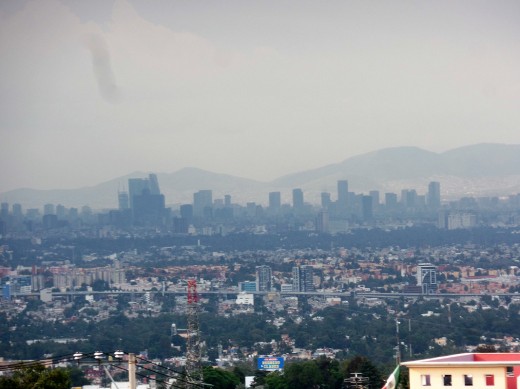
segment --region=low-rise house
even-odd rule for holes
[[[410,389],[484,389],[520,389],[517,384],[520,378],[520,353],[466,353],[406,362],[402,363],[409,368]]]

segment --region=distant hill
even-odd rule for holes
[[[427,185],[431,180],[439,181],[444,189],[443,193],[454,197],[466,195],[491,195],[515,193],[520,192],[520,145],[478,144],[458,148],[442,153],[435,153],[415,147],[400,147],[384,149],[349,158],[339,163],[284,176],[272,182],[273,185],[281,187],[301,187],[309,191],[316,191],[320,187],[335,192],[335,184],[337,179],[348,179],[351,191],[366,192],[372,189],[397,192],[405,188],[416,188],[424,193]]]
[[[335,197],[337,180],[348,179],[350,190],[365,193],[371,190],[398,192],[405,188],[416,188],[419,193],[425,193],[428,182],[433,180],[441,182],[441,190],[443,197],[502,195],[520,192],[520,145],[479,144],[455,149],[442,153],[435,153],[415,147],[401,147],[384,149],[352,157],[338,163],[287,175],[266,183],[224,174],[215,173],[195,168],[185,168],[173,173],[157,173],[159,184],[168,204],[191,203],[194,191],[212,188],[215,198],[221,198],[225,194],[231,194],[234,202],[243,203],[251,200],[265,205],[269,191],[278,190],[282,192],[282,200],[289,203],[292,188],[300,187],[304,190],[306,201],[319,202],[319,192],[330,191]],[[143,172],[135,172],[94,186],[68,190],[50,190],[18,189],[0,194],[0,200],[11,203],[21,203],[25,208],[40,207],[45,203],[62,204],[68,207],[79,207],[86,204],[96,209],[117,207],[117,191],[127,186],[128,178],[148,176]]]
[[[84,205],[88,205],[95,209],[117,208],[118,191],[128,188],[128,178],[142,178],[147,177],[148,173],[142,172],[135,172],[102,183],[95,186],[66,190],[52,190],[18,189],[0,194],[0,200],[11,203],[21,203],[25,208],[40,207],[45,203],[62,204],[68,207],[80,207]],[[160,188],[165,197],[167,204],[192,202],[193,193],[202,189],[212,189],[215,196],[222,196],[227,193],[234,193],[255,194],[266,185],[255,181],[224,174],[215,173],[195,168],[184,168],[174,173],[157,173]]]

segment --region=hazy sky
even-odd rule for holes
[[[409,145],[437,151],[480,142],[520,143],[520,1],[365,1],[276,1],[76,0],[2,0],[0,10],[0,192],[20,187],[48,189],[88,186],[135,171],[171,172],[189,166],[261,180],[270,180],[281,175],[341,161],[354,155],[386,147]]]

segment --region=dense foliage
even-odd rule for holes
[[[72,381],[70,377],[70,373],[65,369],[60,368],[54,369],[48,369],[41,365],[36,365],[34,366],[16,371],[10,376],[0,376],[0,389],[68,389],[72,386]]]

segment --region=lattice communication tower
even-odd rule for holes
[[[187,343],[186,368],[187,380],[189,381],[188,388],[195,387],[194,384],[201,383],[203,380],[201,361],[201,345],[199,327],[199,296],[197,290],[197,284],[195,279],[189,279],[187,285]]]

